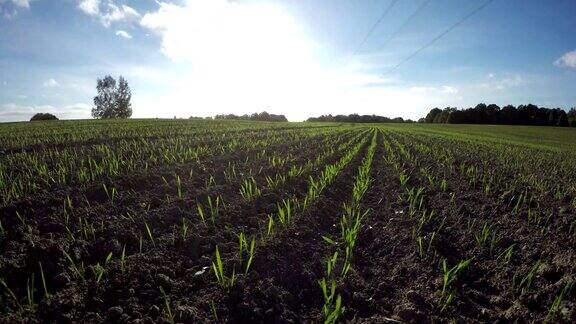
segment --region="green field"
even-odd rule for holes
[[[269,123],[240,121],[137,119],[114,120],[35,122],[0,124],[0,322],[129,322],[139,320],[155,322],[375,322],[398,321],[575,322],[576,316],[574,282],[576,274],[576,128],[475,125],[410,124]]]

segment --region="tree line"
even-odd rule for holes
[[[409,119],[405,120],[401,117],[394,118],[390,118],[382,116],[374,115],[361,115],[357,114],[343,115],[337,115],[333,116],[331,114],[327,115],[322,115],[318,117],[311,117],[307,119],[307,122],[334,122],[357,123],[411,123],[415,122]]]
[[[493,104],[487,105],[482,103],[473,108],[461,109],[448,107],[443,109],[437,108],[431,109],[424,119],[419,122],[434,123],[465,124],[493,124],[516,125],[551,126],[556,126],[565,127],[569,126],[576,127],[576,108],[572,108],[567,112],[560,108],[551,108],[539,107],[533,104],[521,105],[517,107],[510,105],[501,108],[497,105]]]
[[[576,127],[576,107],[572,108],[567,112],[560,108],[551,108],[539,107],[533,104],[521,105],[517,107],[509,104],[501,109],[498,105],[481,103],[472,108],[461,109],[449,107],[443,109],[437,108],[431,109],[425,117],[418,120],[418,122],[431,123],[466,124],[493,124],[547,126]],[[126,80],[121,75],[117,81],[107,74],[103,79],[97,79],[97,94],[94,98],[94,106],[92,110],[92,117],[105,119],[112,118],[128,118],[132,116],[131,97],[131,91]],[[357,114],[343,115],[333,115],[330,114],[307,118],[307,122],[373,123],[414,123],[414,121],[400,117],[392,118],[375,115],[361,115]],[[288,122],[287,118],[283,115],[270,114],[265,111],[260,113],[246,114],[240,116],[233,114],[223,114],[214,116],[214,119],[277,122]],[[58,118],[50,113],[38,113],[32,117],[31,121],[42,120],[53,120]]]
[[[223,114],[214,116],[214,119],[235,120],[245,120],[256,121],[279,122],[288,122],[287,118],[283,115],[270,114],[265,111],[260,113],[254,113],[250,115],[246,114],[240,116],[233,114]]]

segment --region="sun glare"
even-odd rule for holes
[[[319,72],[319,62],[315,44],[310,39],[303,28],[288,14],[286,8],[265,4],[256,4],[250,5],[221,0],[187,1],[184,6],[162,3],[159,12],[145,15],[142,21],[143,26],[152,30],[162,38],[162,51],[170,59],[177,63],[187,63],[188,70],[181,83],[185,87],[192,87],[197,90],[201,89],[207,100],[206,106],[221,107],[223,111],[230,105],[246,106],[247,110],[261,109],[294,93],[300,94],[316,80]]]

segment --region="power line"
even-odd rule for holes
[[[438,41],[457,27],[486,7],[495,0],[488,0],[472,11],[458,21],[443,32],[421,47],[403,60],[401,61],[384,74],[389,73],[395,70],[400,66],[406,62],[410,60],[416,56],[421,52]]]
[[[402,25],[391,34],[381,46],[382,48],[386,45],[393,39],[408,26],[411,21],[432,1],[430,0],[424,0],[412,14],[406,19]]]
[[[398,1],[399,0],[392,0],[383,12],[377,21],[374,23],[366,34],[362,41],[361,41],[352,55],[353,56],[357,55],[358,53],[362,48],[365,44],[366,42],[374,32],[378,26],[387,15],[392,8]]]

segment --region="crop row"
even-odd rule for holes
[[[460,168],[441,168],[448,165],[442,158],[442,154],[455,146],[445,146],[441,147],[420,145],[412,138],[403,138],[396,133],[391,133],[387,145],[387,160],[397,172],[400,185],[406,191],[402,198],[406,205],[412,224],[411,234],[416,254],[430,263],[440,272],[443,284],[438,294],[438,303],[439,311],[444,312],[453,302],[461,289],[454,289],[466,280],[459,278],[467,271],[476,272],[485,271],[496,277],[499,282],[506,280],[512,294],[500,292],[512,300],[518,296],[523,297],[533,291],[536,280],[539,286],[551,285],[558,286],[557,295],[549,305],[546,317],[547,321],[552,319],[558,310],[558,300],[563,298],[572,285],[570,268],[556,269],[566,273],[560,280],[548,283],[535,277],[545,269],[541,266],[552,262],[534,258],[534,254],[526,253],[525,247],[545,239],[539,231],[528,237],[523,235],[519,236],[506,237],[504,233],[519,233],[519,227],[531,232],[530,223],[523,225],[515,220],[521,208],[530,216],[530,208],[519,204],[517,199],[515,204],[502,204],[498,196],[493,197],[485,186],[475,186],[471,177],[466,177]],[[471,190],[478,197],[482,197],[484,203],[492,204],[502,211],[512,216],[512,218],[497,214],[487,218],[461,212],[468,210],[480,210],[461,194]],[[498,271],[494,274],[493,269],[486,268],[488,262],[496,262]],[[494,181],[491,188],[495,191],[500,188]],[[551,295],[538,295],[538,298],[547,298]],[[455,238],[454,233],[466,235]]]
[[[326,165],[323,170],[316,179],[310,177],[305,195],[302,199],[295,198],[282,199],[282,201],[276,203],[277,207],[276,213],[269,214],[267,223],[257,232],[257,236],[252,238],[252,242],[258,241],[261,244],[266,244],[268,241],[273,240],[277,232],[292,227],[296,219],[297,215],[302,213],[310,207],[314,202],[348,164],[356,155],[365,142],[361,141],[353,146],[350,150],[346,150],[349,145],[341,146],[338,151],[347,153],[335,163]],[[228,276],[225,275],[222,267],[222,263],[218,247],[216,245],[215,260],[212,264],[212,268],[217,282],[225,288],[234,285],[235,271],[232,269],[232,275]],[[254,251],[250,252],[247,261],[245,261],[246,265],[245,273],[247,273],[254,257]],[[239,243],[240,255],[248,250],[241,247],[247,247],[246,242],[239,238]],[[251,250],[252,250],[255,243],[251,243]],[[242,232],[239,237],[245,237]]]
[[[69,276],[74,282],[81,283],[86,281],[89,285],[93,285],[95,279],[97,287],[103,283],[104,274],[110,271],[99,271],[97,276],[91,277],[87,275],[90,269],[111,269],[120,264],[121,273],[130,269],[130,259],[134,258],[134,248],[124,245],[120,252],[115,251],[105,254],[101,261],[89,261],[100,259],[95,255],[91,256],[87,263],[71,248],[75,241],[89,241],[100,236],[107,237],[107,226],[88,222],[88,218],[78,217],[78,211],[69,203],[64,201],[64,213],[68,213],[70,217],[78,220],[80,225],[70,224],[67,237],[68,243],[62,242],[61,245],[70,247],[64,249],[62,260],[68,264]],[[157,226],[158,222],[146,216],[141,224],[143,229],[137,240],[136,254],[140,254],[161,245],[168,244],[179,246],[195,244],[194,239],[189,237],[196,228],[187,218],[182,218],[180,222],[173,222],[174,230],[167,233],[159,232]],[[222,214],[220,209],[227,208],[217,196],[215,199],[208,198],[208,205],[198,204],[198,214],[194,219],[202,219],[201,214],[206,213],[206,219],[212,218],[212,215]],[[293,176],[298,176],[312,169],[324,159],[333,154],[333,150],[327,150],[323,157],[316,159],[316,163],[307,163],[300,167],[298,172],[293,172]],[[109,188],[107,196],[111,204],[113,199],[118,199],[119,194]],[[13,290],[17,296],[22,296],[24,290],[21,286]],[[239,241],[244,242],[249,235],[241,232],[237,236],[244,238]],[[279,156],[269,161],[271,164],[280,163],[276,161],[283,158]],[[282,213],[279,209],[276,220],[281,223]],[[12,287],[19,282],[16,278],[11,278]],[[338,151],[345,151],[348,145],[339,146]],[[135,220],[142,217],[134,214],[128,215]],[[360,134],[353,138],[346,143],[354,143]],[[187,195],[186,191],[176,190],[182,195]],[[282,177],[291,179],[290,172]],[[47,285],[53,287],[55,284],[49,280]],[[27,265],[28,268],[38,268],[33,265]],[[289,219],[290,211],[284,218]],[[24,280],[31,280],[30,275]],[[176,179],[175,184],[180,183]]]
[[[68,121],[44,123],[26,123],[4,124],[0,130],[0,146],[4,152],[13,152],[35,150],[53,147],[60,148],[78,144],[82,145],[114,142],[118,140],[143,138],[148,139],[186,137],[212,133],[229,132],[246,132],[303,128],[314,127],[309,125],[274,123],[264,123],[256,124],[248,122],[236,122],[219,120],[215,121],[189,120],[132,120],[128,123],[124,121],[104,120],[96,121]]]
[[[359,232],[364,218],[369,214],[369,210],[365,210],[361,205],[362,198],[371,184],[371,168],[376,148],[379,131],[373,131],[371,143],[354,179],[352,193],[350,202],[344,202],[342,207],[344,211],[340,220],[340,226],[341,232],[339,238],[333,238],[326,236],[321,236],[325,242],[334,247],[334,251],[329,255],[326,261],[326,270],[323,278],[318,281],[324,298],[322,309],[325,323],[335,323],[342,317],[345,311],[345,305],[343,304],[341,295],[337,293],[338,282],[345,280],[352,267],[354,252]]]
[[[127,141],[120,142],[113,148],[107,145],[97,145],[84,149],[49,150],[31,154],[19,154],[6,157],[0,164],[0,190],[4,204],[39,190],[44,190],[55,186],[83,184],[98,180],[104,177],[113,177],[155,167],[193,162],[205,157],[256,148],[269,147],[285,143],[287,135],[291,141],[312,139],[323,134],[313,131],[293,131],[288,134],[284,131],[266,136],[257,133],[252,137],[242,139],[236,135],[224,134],[216,141],[207,142],[201,139],[193,138],[177,138],[151,142],[141,140]]]

